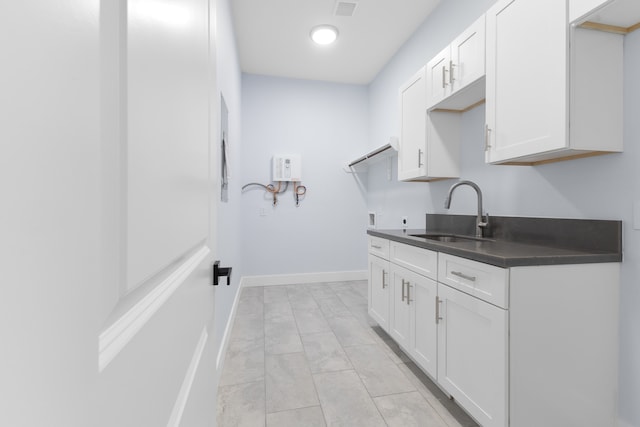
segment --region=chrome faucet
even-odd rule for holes
[[[487,213],[486,218],[483,218],[482,197],[482,193],[478,185],[471,181],[464,180],[458,182],[450,187],[449,191],[444,204],[445,209],[449,209],[453,192],[456,188],[462,185],[468,185],[472,187],[477,193],[478,206],[477,214],[476,237],[483,237],[483,228],[488,226],[489,219],[489,215]]]

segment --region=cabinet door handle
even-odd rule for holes
[[[447,73],[446,66],[443,65],[442,68],[442,88],[444,89],[446,86],[447,85],[446,80],[446,75]]]
[[[387,287],[387,284],[385,282],[385,275],[386,273],[384,269],[382,271],[382,287],[383,289]]]
[[[422,167],[424,163],[423,163],[422,159],[423,153],[424,155],[423,151],[424,150],[418,149],[418,168]]]
[[[437,295],[435,298],[435,323],[438,324],[441,319],[442,321],[442,317],[440,315],[440,304],[442,301],[442,299],[441,301]]]
[[[490,136],[491,130],[488,125],[487,123],[485,126],[485,152],[489,151],[490,147],[491,147],[490,142]]]
[[[455,81],[454,72],[454,67],[455,65],[451,59],[449,62],[450,67],[449,70],[449,76],[450,84],[453,85],[454,79]]]
[[[405,283],[406,283],[404,279],[402,279],[402,294],[401,292],[402,302],[406,301],[405,300]]]
[[[407,305],[410,305],[410,303],[412,300],[410,298],[410,293],[411,285],[409,281],[407,281],[407,295],[406,299]]]
[[[476,281],[476,277],[467,275],[461,272],[455,271],[451,271],[451,274],[458,277],[471,281]]]

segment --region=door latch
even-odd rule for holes
[[[213,285],[216,286],[219,284],[219,277],[227,277],[227,285],[230,285],[232,268],[230,267],[220,267],[220,261],[218,260],[213,263]]]

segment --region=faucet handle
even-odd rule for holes
[[[478,223],[478,227],[487,227],[489,224],[489,214],[487,213],[483,215],[482,220],[482,221]]]

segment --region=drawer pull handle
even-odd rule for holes
[[[471,281],[476,281],[476,277],[467,275],[461,272],[455,271],[451,271],[451,274],[458,277]]]
[[[382,249],[382,246],[380,246],[372,244],[372,246],[371,244],[372,248],[378,249]]]

